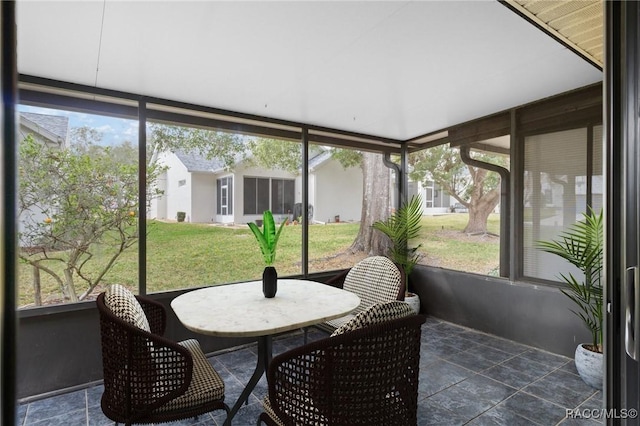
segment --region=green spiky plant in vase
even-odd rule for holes
[[[576,368],[585,382],[595,388],[602,389],[603,347],[603,287],[602,283],[603,261],[603,216],[602,211],[597,214],[591,210],[583,215],[583,219],[573,224],[555,240],[537,242],[537,249],[559,256],[578,268],[584,275],[584,279],[575,277],[572,273],[558,275],[567,286],[560,291],[575,303],[577,309],[572,311],[581,319],[592,334],[592,341],[588,344],[581,344],[576,348],[575,359]]]
[[[277,291],[277,272],[273,264],[275,261],[277,244],[282,231],[288,220],[283,220],[276,232],[276,225],[271,211],[267,210],[263,212],[263,229],[261,230],[256,224],[252,222],[248,224],[255,237],[258,242],[264,260],[265,266],[263,274],[263,293],[266,298],[273,298]]]
[[[373,228],[387,235],[391,241],[392,245],[389,252],[389,258],[395,263],[403,268],[407,279],[407,283],[405,295],[405,301],[410,304],[417,314],[420,310],[420,303],[418,295],[409,291],[409,277],[415,266],[419,261],[422,255],[418,251],[422,244],[411,247],[409,244],[411,240],[417,238],[421,232],[422,210],[422,201],[420,195],[413,195],[410,200],[394,212],[385,221],[378,221],[373,224]]]

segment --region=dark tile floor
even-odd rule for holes
[[[595,425],[603,423],[592,419],[567,419],[567,409],[590,410],[600,408],[603,394],[587,386],[579,377],[571,359],[546,352],[432,318],[423,327],[420,369],[418,425],[571,425]],[[102,414],[99,402],[103,387],[99,385],[61,395],[19,404],[17,424],[25,426],[45,425],[86,426],[115,424]],[[209,359],[225,381],[227,402],[233,405],[253,371],[256,361],[256,347],[250,346],[213,356]],[[266,393],[266,379],[262,377],[247,405],[243,406],[232,423],[239,426],[255,425],[257,417],[262,410],[260,400]],[[225,415],[221,410],[189,421],[170,423],[174,425],[222,425]],[[274,353],[279,353],[302,344],[302,334],[295,333],[274,340]],[[310,339],[325,338],[324,333],[315,329],[310,331]]]

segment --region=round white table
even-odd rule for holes
[[[272,336],[278,333],[298,329],[347,315],[361,303],[359,297],[353,293],[314,281],[294,279],[278,279],[277,295],[273,298],[265,298],[262,292],[262,281],[255,281],[208,287],[188,292],[177,297],[171,303],[172,308],[183,325],[189,330],[206,335],[228,337],[258,337],[258,358],[255,371],[227,418],[224,425],[230,425],[232,419],[242,405],[247,399],[272,359]]]

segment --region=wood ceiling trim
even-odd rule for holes
[[[546,1],[529,0],[502,0],[503,3],[572,49],[599,68],[603,69],[603,4],[601,0]]]

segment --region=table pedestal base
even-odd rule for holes
[[[258,382],[267,369],[272,357],[272,335],[267,335],[258,337],[258,355],[256,368],[245,388],[228,415],[224,423],[224,426],[230,426],[233,418],[241,407],[243,403],[248,403],[248,398]]]

